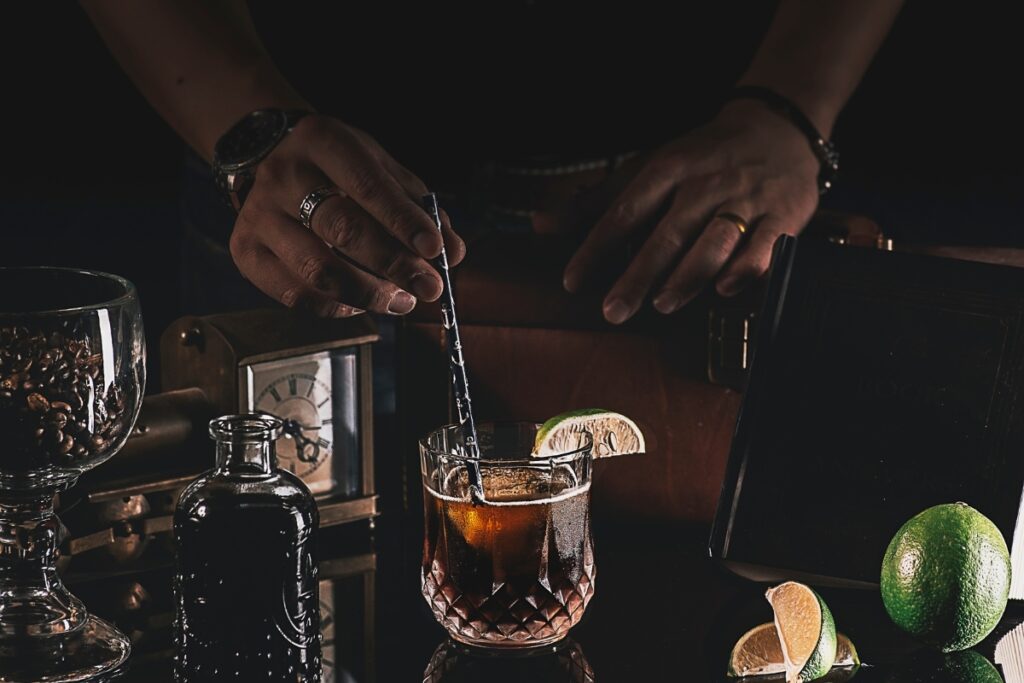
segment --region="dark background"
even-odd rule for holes
[[[117,272],[138,283],[152,345],[165,325],[181,314],[176,287],[179,235],[176,200],[183,154],[182,144],[135,90],[108,53],[76,2],[6,4],[0,32],[0,57],[4,66],[4,145],[0,165],[0,264],[71,264]],[[1021,64],[1016,24],[1003,2],[939,3],[911,0],[860,88],[837,125],[834,138],[842,154],[842,178],[822,205],[868,214],[899,240],[945,243],[1020,244],[1024,203],[1021,193],[1022,113],[1017,91]],[[287,72],[297,68],[303,49],[303,27],[317,22],[313,9],[288,3],[292,21],[281,21],[282,9],[257,9],[257,19],[266,14],[267,41]],[[643,44],[645,36],[635,30],[614,45],[595,45],[593,49],[627,51]],[[697,67],[712,76],[729,44],[719,45]],[[739,35],[750,35],[750,26],[737,24]]]

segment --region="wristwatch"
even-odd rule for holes
[[[218,186],[236,212],[240,210],[253,183],[257,166],[295,126],[301,118],[310,113],[304,110],[261,109],[249,113],[231,127],[217,142],[214,149],[212,168]]]

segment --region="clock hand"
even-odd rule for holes
[[[294,433],[288,429],[299,430],[318,431],[323,425],[305,425],[293,419],[284,420],[285,424],[284,430],[290,434]]]
[[[302,425],[294,420],[290,419],[284,421],[283,431],[297,441],[296,455],[302,462],[315,462],[319,456],[320,446],[318,442],[308,438],[302,432]],[[310,456],[306,456],[306,446],[312,446],[312,452]]]
[[[318,459],[320,447],[318,442],[316,442],[301,435],[300,437],[303,443],[297,453],[297,457],[304,462],[314,462]],[[306,449],[305,447],[307,444],[312,446],[312,452],[310,456],[306,457]]]

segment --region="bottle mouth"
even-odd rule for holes
[[[241,444],[248,443],[254,443],[277,440],[282,435],[283,421],[272,415],[260,413],[221,416],[210,421],[209,426],[209,434],[215,441]]]

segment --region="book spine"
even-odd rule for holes
[[[784,235],[775,242],[768,278],[768,285],[760,312],[754,342],[749,378],[737,419],[725,475],[713,524],[709,547],[710,557],[723,561],[728,560],[729,541],[735,510],[735,503],[743,483],[743,471],[745,464],[750,433],[756,432],[757,406],[759,398],[757,387],[764,384],[760,376],[769,365],[765,359],[770,353],[778,332],[779,321],[785,306],[789,283],[796,255],[798,242],[795,237]]]

